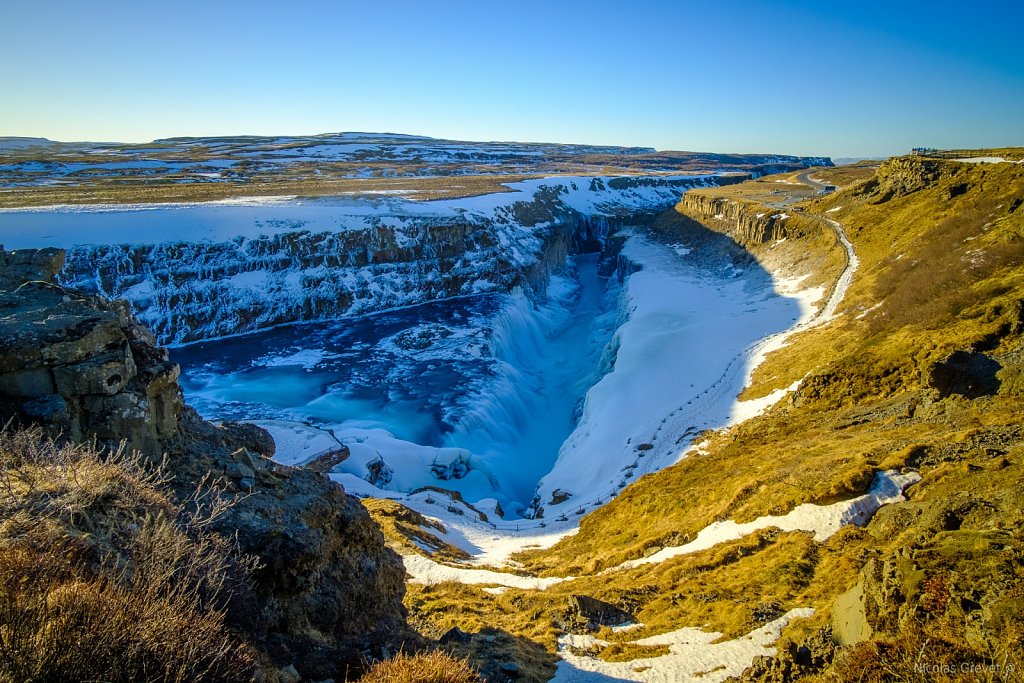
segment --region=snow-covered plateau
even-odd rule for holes
[[[735,401],[763,349],[812,317],[822,292],[775,280],[755,263],[654,239],[643,228],[654,215],[672,206],[686,189],[725,181],[717,176],[637,177],[562,176],[511,183],[508,192],[429,203],[400,198],[236,201],[205,204],[69,207],[0,212],[0,239],[8,248],[58,246],[67,249],[65,284],[129,301],[135,312],[174,351],[188,399],[206,418],[256,420],[276,437],[279,461],[299,465],[330,452],[346,454],[330,473],[353,494],[398,498],[429,516],[445,518],[453,541],[488,562],[499,561],[521,542],[548,544],[574,529],[581,514],[607,501],[637,477],[676,462],[702,430],[726,425],[764,408],[770,401],[744,405]]]
[[[230,184],[271,178],[314,181],[326,179],[419,178],[497,174],[549,175],[555,173],[589,173],[596,169],[612,167],[650,172],[696,172],[700,170],[736,171],[764,174],[816,165],[831,165],[830,159],[769,154],[726,154],[683,152],[658,152],[652,148],[539,143],[458,141],[389,133],[345,132],[306,136],[253,136],[170,138],[144,144],[94,143],[66,143],[37,138],[0,137],[0,188],[55,188],[111,181],[141,183],[161,181],[177,185]]]

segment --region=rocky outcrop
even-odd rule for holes
[[[757,656],[750,665],[739,677],[728,679],[740,683],[783,683],[818,674],[831,663],[835,656],[836,646],[831,628],[825,627],[817,631],[801,643],[789,641],[784,642],[775,656]]]
[[[631,622],[635,619],[634,615],[610,603],[585,595],[569,595],[569,610],[570,619],[585,625],[587,631],[594,631],[603,626],[619,626]]]
[[[945,463],[932,470],[921,485],[932,484],[928,495],[882,509],[866,530],[879,542],[889,546],[872,552],[867,558],[843,611],[836,611],[832,620],[865,625],[858,629],[836,629],[844,645],[875,637],[891,637],[931,625],[949,623],[969,646],[985,652],[997,649],[1013,627],[1008,624],[1019,614],[1019,566],[1024,553],[1024,543],[1018,535],[1024,491],[1019,465],[992,448],[971,453],[969,462]]]
[[[730,224],[729,234],[741,245],[754,245],[783,239],[789,236],[787,224],[791,217],[782,210],[771,210],[759,205],[741,202],[725,197],[718,197],[705,194],[693,194],[689,193],[683,196],[680,207],[686,212],[702,222],[710,220],[722,221]]]
[[[0,420],[42,424],[51,434],[74,441],[97,440],[101,446],[116,448],[121,442],[155,460],[166,454],[165,468],[182,500],[238,494],[233,504],[214,520],[213,527],[226,537],[236,539],[239,553],[258,559],[250,594],[237,598],[227,613],[232,627],[263,656],[270,669],[292,669],[305,680],[342,679],[383,650],[397,648],[407,634],[403,617],[404,570],[398,556],[385,546],[382,533],[359,502],[317,471],[279,466],[269,459],[274,444],[266,432],[251,425],[212,425],[183,405],[176,366],[168,362],[166,351],[155,347],[152,335],[132,319],[125,302],[111,302],[57,285],[53,279],[64,258],[59,250],[0,252]]]
[[[247,448],[252,436],[202,420],[191,408],[185,408],[178,435],[169,446],[184,496],[207,472],[224,481],[229,490],[244,495],[214,523],[217,531],[236,538],[240,552],[259,559],[254,579],[255,610],[242,607],[240,621],[260,650],[278,667],[294,666],[304,680],[344,679],[361,668],[365,660],[398,650],[409,636],[405,626],[404,591],[405,572],[398,555],[386,547],[382,533],[358,500],[346,494],[343,488],[313,469],[284,467]]]
[[[999,362],[981,352],[960,350],[952,353],[946,358],[934,364],[928,372],[928,385],[937,391],[941,398],[956,394],[971,398],[995,394],[1000,390],[1000,381],[998,374],[1002,368]]]
[[[939,160],[910,156],[892,157],[881,164],[874,177],[857,190],[858,195],[875,195],[874,203],[880,203],[916,192],[932,185],[941,177],[955,173],[958,169],[952,164]]]
[[[124,439],[135,448],[155,458],[161,451],[163,442],[175,434],[182,405],[177,366],[168,361],[166,350],[155,348],[152,334],[133,320],[124,302],[111,302],[63,288],[53,281],[63,262],[63,252],[48,250],[0,253],[0,402],[5,413],[43,424],[54,435],[61,434],[76,441],[92,437],[113,448]]]

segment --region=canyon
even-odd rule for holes
[[[182,367],[187,397],[207,418],[256,420],[279,440],[278,459],[291,465],[314,460],[331,449],[349,453],[331,475],[359,495],[412,494],[434,485],[514,519],[531,517],[570,527],[566,511],[607,501],[632,478],[670,463],[698,430],[729,421],[728,394],[740,390],[747,347],[800,318],[802,304],[775,293],[771,277],[735,254],[687,256],[687,246],[667,251],[639,234],[686,189],[740,182],[749,175],[600,177],[560,176],[510,183],[505,193],[427,202],[398,198],[260,200],[218,205],[96,207],[71,211],[35,210],[0,212],[0,231],[12,246],[44,241],[67,249],[61,284],[126,302]],[[725,367],[679,365],[684,351],[650,344],[638,335],[646,315],[660,334],[692,327],[690,353],[713,337]],[[693,391],[670,396],[655,378],[672,366]],[[338,318],[365,327],[342,343],[335,340],[348,328]],[[381,315],[406,317],[382,334]],[[601,458],[592,457],[595,447],[615,441],[618,445]],[[622,400],[647,385],[649,401]],[[674,302],[659,302],[666,286],[678,288]],[[587,459],[588,478],[581,481],[578,458]],[[637,414],[624,420],[607,417],[624,409]],[[658,362],[640,362],[640,355],[659,354]]]
[[[1019,622],[1020,290],[1020,165],[966,160],[901,158],[859,167],[716,174],[543,175],[506,181],[502,190],[422,201],[408,195],[250,198],[217,203],[149,203],[0,210],[0,241],[22,249],[4,253],[4,353],[0,377],[4,412],[53,434],[116,449],[120,436],[152,460],[166,452],[183,490],[210,473],[243,497],[215,528],[239,535],[243,553],[261,558],[254,585],[260,619],[235,623],[259,649],[272,681],[344,676],[338,665],[425,638],[474,663],[489,680],[784,680],[903,666],[922,650],[943,661],[1016,664]],[[338,573],[355,572],[361,599],[349,600]],[[623,163],[647,164],[647,150],[618,150]]]

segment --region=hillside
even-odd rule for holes
[[[727,236],[779,277],[804,277],[826,289],[848,264],[830,219],[843,226],[859,263],[834,317],[797,332],[759,366],[743,398],[756,398],[791,389],[769,412],[729,429],[705,434],[679,463],[628,486],[615,500],[582,518],[579,532],[544,550],[521,553],[517,570],[548,578],[545,591],[511,587],[495,591],[457,584],[411,585],[407,598],[412,620],[424,631],[497,629],[540,646],[530,657],[538,681],[553,673],[555,647],[577,667],[641,679],[658,671],[658,655],[673,657],[655,636],[687,626],[720,633],[724,642],[770,625],[782,631],[778,659],[758,659],[743,679],[920,680],[914,662],[936,667],[965,663],[981,673],[956,680],[1013,680],[1023,644],[1022,523],[1021,336],[1024,326],[1024,168],[1014,163],[978,164],[906,157],[884,162],[874,175],[857,168],[830,180],[847,186],[832,195],[797,197],[782,209],[764,202],[772,190],[765,182],[795,182],[785,176],[732,187],[694,190],[651,228],[653,233],[672,240],[707,241],[709,230]],[[881,471],[905,472],[905,502],[898,495],[863,527],[848,525],[833,532],[784,531],[792,516],[863,495]],[[596,598],[626,613],[639,626],[623,633],[580,618],[578,595]],[[713,524],[753,522],[768,515],[763,528],[702,550],[684,548]],[[558,680],[592,680],[560,667]],[[626,664],[608,670],[587,657]],[[475,651],[475,639],[457,651]]]

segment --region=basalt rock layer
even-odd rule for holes
[[[341,224],[264,221],[247,233],[223,240],[133,241],[70,247],[60,282],[71,287],[125,301],[161,343],[183,343],[250,332],[288,323],[324,320],[370,313],[447,298],[491,292],[507,292],[526,284],[542,298],[549,274],[563,268],[567,254],[600,251],[606,237],[619,226],[643,224],[676,202],[681,193],[693,187],[731,184],[749,177],[740,174],[723,176],[554,179],[533,189],[519,202],[496,195],[497,209],[486,210],[455,204],[454,215],[441,215],[449,208],[400,206],[393,216],[388,206],[375,207],[373,216],[336,216]],[[415,209],[427,214],[401,213]]]

